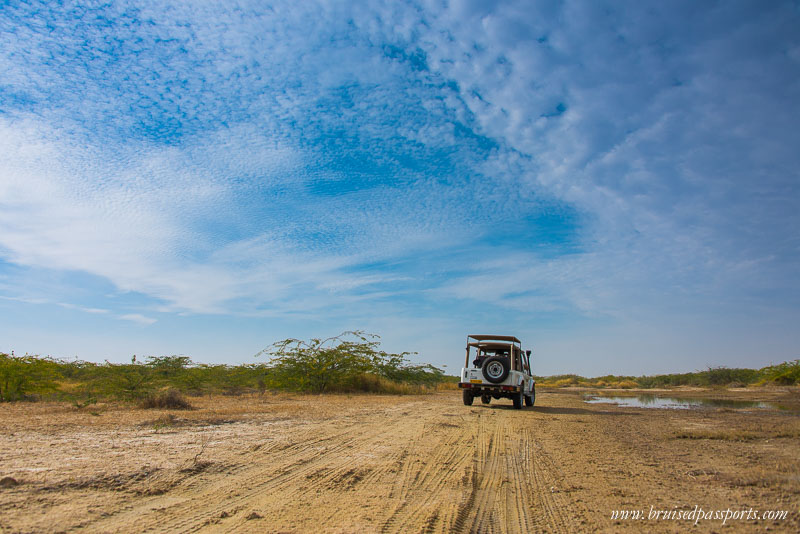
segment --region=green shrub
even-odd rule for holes
[[[147,396],[140,401],[139,406],[146,409],[173,409],[190,410],[194,407],[182,396],[180,392],[174,389],[169,390]]]
[[[150,395],[156,390],[155,375],[153,369],[145,365],[136,363],[128,364],[113,364],[106,362],[103,371],[97,378],[103,393],[113,398],[119,398],[124,400],[135,401],[143,399]]]
[[[32,400],[36,396],[57,391],[57,380],[60,376],[58,362],[50,358],[39,358],[27,355],[20,357],[0,353],[0,402],[24,400]]]
[[[763,368],[760,372],[761,376],[760,383],[771,383],[783,385],[795,385],[800,384],[800,360],[793,360],[776,365]]]

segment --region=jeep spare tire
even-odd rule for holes
[[[492,383],[502,383],[507,377],[510,370],[510,366],[508,358],[500,356],[492,356],[484,361],[482,368],[482,373],[486,380]]]

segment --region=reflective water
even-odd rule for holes
[[[598,403],[611,403],[627,407],[650,408],[687,409],[700,408],[712,408],[719,407],[723,408],[766,409],[779,409],[774,404],[762,402],[722,399],[677,397],[666,397],[648,394],[633,396],[591,396],[584,398],[585,402],[593,404]]]

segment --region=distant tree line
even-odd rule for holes
[[[393,354],[380,350],[378,336],[350,330],[332,338],[306,341],[288,339],[275,343],[256,355],[269,357],[261,363],[235,365],[215,365],[195,363],[187,356],[152,356],[126,364],[74,361],[34,356],[12,356],[0,353],[0,401],[34,400],[44,398],[67,398],[82,403],[105,399],[142,401],[166,390],[174,390],[190,395],[217,393],[235,395],[247,392],[290,391],[314,393],[337,392],[414,393],[430,390],[447,380],[442,370],[428,364],[413,364],[407,359],[412,353]]]
[[[541,377],[537,378],[537,384],[545,386],[558,387],[576,386],[626,388],[654,388],[684,386],[711,387],[718,386],[779,385],[800,385],[800,360],[794,360],[769,366],[759,369],[717,367],[711,367],[706,370],[686,373],[637,376],[610,375],[588,378],[572,374]]]
[[[433,390],[445,383],[453,387],[459,378],[444,375],[443,371],[429,364],[413,364],[408,359],[413,353],[390,353],[380,350],[379,337],[358,331],[350,331],[331,338],[309,340],[287,339],[273,344],[256,355],[267,357],[266,361],[251,364],[231,365],[195,363],[187,356],[153,356],[126,364],[73,361],[27,355],[16,356],[0,353],[0,402],[43,399],[68,399],[80,406],[100,399],[123,400],[137,402],[149,401],[166,391],[176,391],[187,395],[218,394],[236,395],[249,392],[290,391],[313,393],[340,392],[419,393]],[[576,386],[626,388],[653,388],[683,386],[699,386],[800,385],[800,359],[758,369],[717,367],[698,372],[644,376],[624,376],[612,375],[590,378],[570,374],[537,378],[537,385],[553,387]]]

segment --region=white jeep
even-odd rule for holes
[[[459,386],[462,390],[463,403],[471,406],[475,397],[480,397],[483,404],[489,404],[492,398],[512,398],[514,409],[521,409],[524,401],[526,406],[533,406],[535,399],[535,381],[531,373],[530,360],[531,350],[523,351],[520,340],[513,336],[483,335],[469,335],[467,341],[465,365],[462,369]]]

